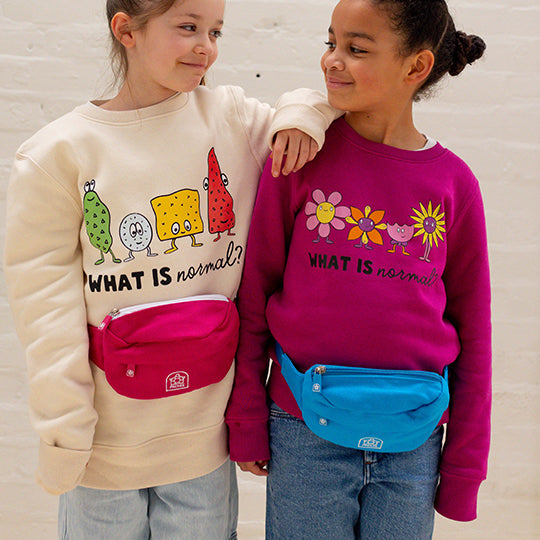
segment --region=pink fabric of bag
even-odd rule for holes
[[[91,361],[104,371],[109,384],[121,395],[136,399],[158,399],[189,392],[221,381],[228,372],[234,359],[238,342],[239,318],[236,306],[230,299],[220,295],[203,295],[167,302],[141,305],[112,311],[103,321],[99,327],[89,325],[90,348],[89,353]]]

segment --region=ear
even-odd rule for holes
[[[435,59],[432,51],[426,49],[420,51],[412,56],[409,66],[409,69],[406,78],[407,82],[415,86],[420,86],[429,75],[433,67]]]
[[[135,40],[131,25],[132,18],[124,12],[117,12],[113,17],[111,21],[111,30],[116,39],[127,48],[132,48],[135,44]]]

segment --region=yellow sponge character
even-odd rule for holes
[[[171,240],[171,247],[164,253],[171,253],[178,249],[175,243],[175,239],[187,236],[190,236],[192,241],[192,247],[198,247],[204,245],[201,243],[197,243],[195,239],[195,234],[203,232],[204,226],[200,214],[200,200],[198,191],[195,190],[183,189],[168,195],[159,196],[151,200],[151,204],[156,217],[156,229],[158,237],[161,241]]]

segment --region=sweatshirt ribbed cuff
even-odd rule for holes
[[[270,454],[268,430],[268,421],[252,423],[239,423],[228,419],[229,435],[229,448],[231,460],[237,462],[246,462],[266,460],[270,459]]]
[[[91,455],[91,450],[87,451],[83,451],[66,449],[53,446],[47,444],[41,440],[39,450],[39,464],[36,479],[37,483],[50,494],[59,495],[68,491],[76,487],[80,482],[85,473],[86,467]]]
[[[452,520],[465,522],[474,520],[477,516],[477,504],[478,490],[482,481],[473,479],[462,477],[440,471],[440,482],[435,501],[435,508],[438,513],[447,518]]]

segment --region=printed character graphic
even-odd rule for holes
[[[120,224],[119,231],[120,238],[123,244],[129,251],[129,255],[124,261],[125,263],[134,259],[133,252],[139,252],[146,249],[148,257],[153,257],[158,255],[151,252],[150,244],[153,237],[151,225],[146,217],[137,213],[131,213],[124,217]]]
[[[85,194],[83,198],[83,204],[86,229],[91,245],[100,251],[101,258],[93,264],[99,265],[104,262],[106,253],[110,253],[114,263],[121,263],[120,259],[116,258],[111,248],[113,240],[110,231],[110,213],[108,209],[95,191],[95,181],[94,179],[89,182],[86,182],[84,186]]]
[[[325,239],[326,243],[332,244],[334,242],[329,239],[329,235],[331,231],[331,226],[337,230],[341,230],[345,228],[345,223],[341,218],[347,218],[351,215],[349,208],[345,206],[338,206],[342,199],[342,195],[338,192],[334,192],[329,195],[328,201],[322,190],[318,189],[312,192],[313,201],[307,201],[305,208],[305,213],[308,217],[306,224],[309,231],[316,229],[318,233],[317,238],[312,241],[317,244],[321,238]]]
[[[184,189],[171,194],[157,197],[151,200],[151,205],[155,214],[156,220],[156,229],[158,237],[161,241],[171,240],[171,247],[164,252],[167,254],[172,253],[178,249],[175,242],[177,238],[181,238],[187,236],[191,237],[191,247],[199,247],[204,244],[196,242],[195,234],[203,232],[204,226],[200,214],[200,204],[199,193],[194,190]]]
[[[422,243],[426,245],[424,255],[419,258],[426,262],[430,263],[429,255],[434,242],[438,248],[438,239],[444,241],[442,234],[446,232],[444,227],[445,223],[444,219],[444,212],[440,212],[441,205],[439,204],[434,211],[430,200],[427,209],[420,203],[420,210],[412,209],[416,215],[409,216],[416,221],[413,228],[420,229],[413,235],[415,237],[423,234]]]
[[[235,215],[233,211],[233,199],[226,187],[228,184],[228,179],[226,175],[222,173],[216,157],[214,148],[211,148],[208,157],[208,177],[204,179],[203,186],[208,193],[208,224],[210,233],[218,235],[214,240],[216,243],[221,237],[221,233],[227,231],[228,236],[234,236],[232,229],[235,225]]]
[[[387,231],[391,239],[391,242],[393,245],[392,249],[388,250],[389,253],[395,253],[396,246],[401,246],[403,255],[410,255],[405,249],[409,242],[412,238],[414,234],[414,225],[398,225],[396,222],[393,226],[387,223]]]
[[[363,213],[360,209],[353,207],[350,208],[351,216],[346,219],[347,222],[354,225],[349,231],[348,240],[361,240],[353,246],[360,248],[364,247],[371,250],[374,248],[368,244],[370,241],[378,245],[383,245],[383,239],[379,231],[387,228],[386,224],[381,222],[385,214],[385,210],[378,210],[372,211],[370,206],[366,206]]]

